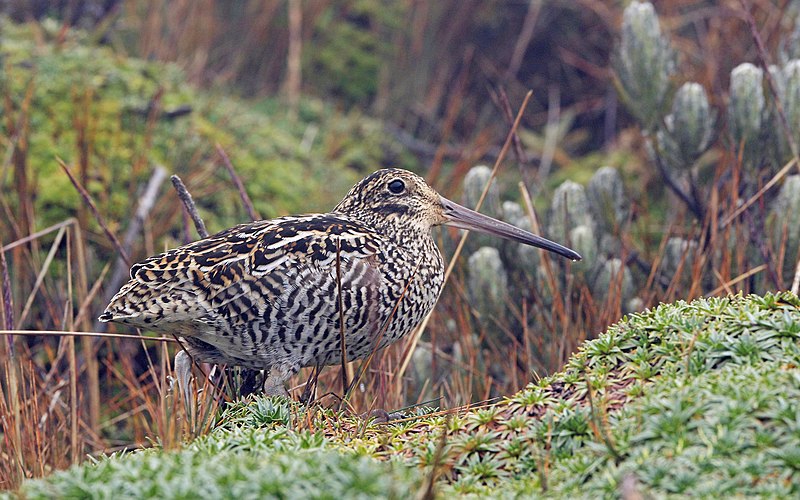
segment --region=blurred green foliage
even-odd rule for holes
[[[168,171],[182,176],[195,197],[212,232],[247,219],[228,175],[213,147],[219,142],[229,156],[262,217],[330,208],[356,179],[381,166],[416,167],[413,159],[384,133],[380,124],[357,112],[340,112],[312,97],[302,100],[296,121],[288,117],[288,111],[272,99],[253,104],[212,93],[201,92],[187,85],[183,74],[176,66],[117,56],[111,49],[92,45],[81,31],[70,30],[60,42],[59,25],[49,20],[39,24],[17,25],[3,20],[0,55],[3,65],[2,91],[6,99],[6,117],[17,121],[27,109],[29,124],[27,163],[38,226],[43,227],[74,215],[82,202],[55,159],[60,157],[78,173],[80,133],[88,143],[87,189],[93,195],[101,213],[117,228],[126,224],[140,190],[155,164],[165,165]],[[159,226],[177,228],[180,220],[172,206]],[[12,179],[4,178],[1,185],[9,200],[14,200]],[[26,90],[32,90],[32,102],[24,106]],[[2,123],[6,135],[8,121]]]
[[[382,35],[395,30],[403,16],[402,4],[397,2],[377,2],[370,0],[358,0],[350,3],[346,9],[329,8],[315,22],[313,37],[309,42],[319,49],[305,51],[304,72],[315,84],[315,90],[325,96],[338,98],[348,107],[372,101],[378,91],[379,74],[384,62],[393,53],[392,40]],[[341,14],[337,10],[346,11]]]

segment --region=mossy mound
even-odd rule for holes
[[[222,469],[209,475],[210,489],[218,476],[227,488],[235,488],[231,481],[253,481],[237,469],[257,463],[268,471],[289,470],[289,461],[305,472],[295,481],[343,481],[331,490],[391,496],[403,488],[420,488],[435,464],[443,494],[522,495],[593,498],[617,495],[624,486],[657,497],[673,495],[797,496],[800,492],[800,338],[800,299],[789,293],[712,298],[661,306],[624,319],[577,352],[562,372],[542,380],[499,404],[443,415],[429,410],[386,425],[366,424],[358,418],[282,400],[260,397],[230,405],[222,415],[217,429],[177,453],[144,452],[106,459],[23,485],[24,495],[64,495],[108,491],[101,471],[118,469],[119,490],[144,494],[157,481],[160,496],[186,482],[183,476],[197,477],[206,458]],[[362,466],[364,476],[386,474],[389,479],[375,479],[376,490],[367,490],[371,483],[350,478]],[[181,475],[163,473],[183,467]],[[326,476],[312,477],[314,471],[324,471]],[[84,490],[72,490],[78,482]]]
[[[250,102],[194,89],[177,66],[126,57],[105,46],[98,46],[81,30],[62,31],[62,25],[52,21],[19,25],[0,18],[0,92],[3,96],[0,130],[13,139],[20,154],[12,160],[14,169],[24,164],[28,179],[28,197],[34,201],[36,227],[44,227],[75,215],[83,202],[56,160],[62,158],[88,189],[114,231],[127,224],[139,194],[157,164],[184,178],[212,232],[247,220],[236,190],[214,147],[218,142],[226,151],[262,218],[331,208],[357,179],[381,166],[416,167],[415,160],[385,133],[381,124],[356,112],[341,112],[317,99],[303,98],[295,117],[277,100]],[[172,194],[154,210],[154,237],[161,237],[171,225],[177,235],[181,223],[177,198]],[[5,181],[10,193],[18,187],[10,174]]]

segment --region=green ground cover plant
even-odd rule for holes
[[[214,430],[174,453],[153,449],[110,457],[24,484],[20,492],[26,498],[123,495],[180,497],[188,492],[260,494],[307,494],[324,498],[340,494],[394,498],[402,491],[422,491],[433,476],[442,495],[471,493],[489,497],[510,494],[595,498],[617,496],[627,481],[635,491],[656,497],[675,495],[794,496],[800,493],[800,415],[795,403],[800,395],[800,300],[790,293],[700,299],[668,305],[628,316],[582,347],[560,372],[532,384],[515,395],[496,403],[444,412],[430,408],[408,411],[399,421],[377,424],[352,415],[275,398],[257,397],[232,404],[223,411]]]

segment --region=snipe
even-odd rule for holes
[[[330,213],[277,218],[238,225],[217,234],[149,258],[131,267],[131,280],[121,288],[98,319],[178,335],[189,354],[197,360],[269,371],[264,390],[270,394],[286,394],[285,381],[302,367],[341,363],[340,306],[342,303],[347,361],[367,357],[372,350],[383,348],[411,332],[433,308],[443,287],[443,259],[431,236],[431,227],[442,224],[483,232],[551,251],[573,260],[582,258],[576,252],[546,239],[468,209],[442,197],[420,177],[406,170],[386,169],[375,172],[358,183]]]

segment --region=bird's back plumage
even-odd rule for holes
[[[303,366],[338,364],[341,358],[339,304],[343,305],[345,343],[349,360],[365,357],[373,350],[387,345],[412,330],[432,309],[442,287],[442,259],[430,240],[433,253],[422,260],[391,240],[391,235],[384,235],[344,214],[314,214],[241,224],[210,237],[149,258],[131,267],[131,279],[113,299],[100,319],[180,335],[191,355],[203,361],[263,369],[278,368],[283,380]]]

